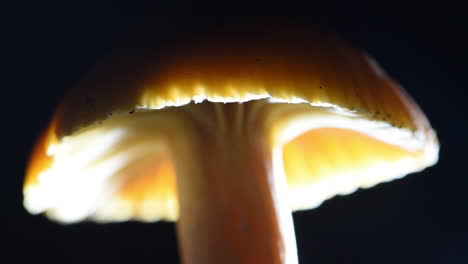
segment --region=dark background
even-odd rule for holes
[[[155,31],[179,30],[182,35],[187,25],[254,23],[259,21],[292,22],[308,25],[320,23],[357,47],[365,50],[377,59],[386,71],[403,85],[423,108],[437,132],[441,143],[440,161],[437,165],[403,179],[327,201],[318,209],[294,214],[298,250],[301,263],[468,263],[468,178],[466,174],[467,128],[467,30],[464,8],[445,2],[436,5],[412,6],[379,2],[380,6],[358,5],[320,7],[316,4],[283,6],[257,5],[204,5],[184,3],[158,6],[105,4],[106,5],[32,6],[26,3],[21,6],[3,8],[1,39],[2,43],[1,58],[3,66],[1,81],[2,123],[3,145],[2,172],[2,215],[1,254],[3,258],[10,257],[17,263],[29,261],[72,263],[102,261],[109,263],[134,263],[146,261],[156,263],[178,263],[175,225],[168,223],[143,224],[129,223],[102,225],[87,223],[65,226],[54,223],[41,216],[30,216],[22,206],[22,180],[28,154],[36,138],[51,116],[55,107],[64,94],[86,74],[88,70],[128,33],[143,25],[153,27]]]

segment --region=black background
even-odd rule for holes
[[[319,7],[316,3],[305,5],[206,5],[185,3],[166,5],[121,5],[117,4],[56,6],[30,5],[3,8],[2,37],[2,75],[1,86],[3,150],[2,167],[2,219],[1,250],[3,258],[10,257],[17,263],[29,261],[73,263],[103,261],[107,263],[133,263],[146,261],[154,263],[179,263],[174,225],[170,223],[141,224],[127,223],[102,225],[87,223],[65,226],[50,221],[41,216],[30,216],[22,206],[22,180],[28,154],[37,136],[49,119],[55,107],[66,91],[84,76],[88,70],[127,34],[142,25],[153,27],[155,31],[178,30],[184,35],[184,25],[251,23],[268,20],[273,23],[294,22],[308,25],[319,23],[374,56],[388,73],[402,84],[423,108],[437,132],[441,143],[440,159],[438,165],[403,179],[327,201],[318,209],[294,214],[297,241],[300,263],[468,263],[468,178],[466,174],[467,124],[467,25],[463,6],[454,6],[446,2],[432,5],[416,6],[401,5],[379,2],[379,6],[358,5]]]

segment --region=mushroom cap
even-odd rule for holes
[[[152,140],[144,141],[157,132],[157,125],[148,133],[141,132],[152,126],[139,120],[154,118],[152,113],[178,106],[205,101],[224,103],[244,102],[263,99],[273,103],[285,103],[291,105],[270,117],[272,144],[278,147],[275,160],[276,170],[285,173],[290,195],[288,199],[292,210],[311,209],[337,194],[348,194],[359,188],[367,188],[423,169],[437,163],[439,147],[435,133],[422,111],[404,90],[390,78],[367,54],[357,51],[333,35],[316,28],[274,27],[228,28],[221,34],[203,34],[193,37],[168,36],[155,47],[143,42],[143,47],[128,49],[100,64],[64,98],[48,126],[36,144],[28,165],[24,187],[24,205],[32,213],[46,212],[53,219],[64,222],[73,222],[88,218],[100,221],[120,221],[134,219],[149,221],[178,219],[176,179],[165,141]],[[142,133],[137,137],[128,136],[128,129]],[[135,176],[125,176],[125,170],[130,170]],[[133,124],[130,128],[121,124]]]

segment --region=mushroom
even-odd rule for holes
[[[412,99],[367,55],[354,49],[333,35],[315,28],[271,27],[224,28],[222,33],[200,34],[195,37],[170,36],[156,49],[150,45],[137,49],[129,49],[99,65],[65,97],[34,149],[27,169],[24,187],[24,205],[31,214],[44,213],[52,219],[65,223],[72,223],[88,219],[100,222],[135,220],[151,222],[160,220],[177,221],[177,232],[183,263],[298,263],[291,211],[311,209],[336,195],[344,195],[421,170],[437,162],[439,145],[435,134],[424,114]]]

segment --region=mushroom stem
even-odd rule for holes
[[[262,129],[244,129],[241,134],[237,128],[227,128],[211,131],[199,123],[196,127],[190,150],[182,141],[174,143],[180,147],[176,167],[180,212],[179,220],[177,224],[179,245],[183,263],[197,264],[242,263],[297,263],[297,258],[293,224],[290,210],[283,201],[286,181],[273,172],[273,151],[267,143]],[[239,110],[232,106],[222,106],[227,120],[225,124],[240,124],[231,120],[239,119]],[[220,108],[216,110],[219,118]]]

